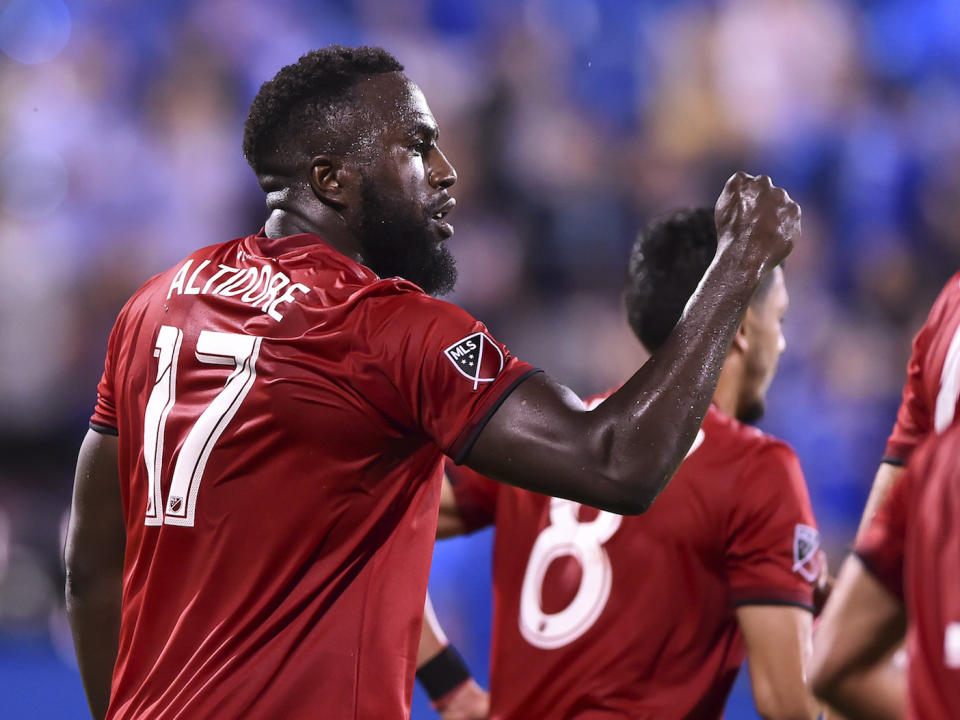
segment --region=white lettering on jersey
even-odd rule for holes
[[[953,336],[941,372],[940,387],[935,401],[934,422],[935,432],[941,433],[952,424],[958,399],[960,395],[960,327],[958,327]]]
[[[277,321],[284,319],[279,306],[299,300],[295,293],[306,294],[310,288],[300,283],[291,283],[290,277],[266,264],[258,268],[243,269],[222,265],[200,286],[199,274],[211,263],[205,259],[186,279],[194,260],[187,260],[176,272],[169,288],[167,299],[171,298],[173,294],[184,295],[195,295],[208,294],[228,297],[239,296],[241,301],[261,310]]]
[[[946,627],[944,639],[944,662],[947,667],[953,669],[960,668],[960,622],[951,622]]]

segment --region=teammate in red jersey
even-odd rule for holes
[[[625,717],[654,719],[719,718],[746,651],[757,708],[765,718],[816,717],[805,683],[804,668],[810,641],[814,586],[822,568],[818,534],[800,467],[794,452],[784,443],[734,419],[754,421],[763,414],[765,396],[785,344],[780,322],[789,302],[781,269],[774,271],[757,294],[734,339],[711,406],[691,451],[653,508],[641,517],[625,517],[496,483],[467,468],[447,467],[452,489],[441,503],[440,533],[456,534],[492,524],[495,528],[493,564],[494,603],[491,660],[492,719]],[[638,339],[653,352],[663,344],[712,258],[718,242],[711,210],[681,211],[648,226],[631,253],[626,300],[629,321]],[[439,706],[456,701],[456,691]]]
[[[847,566],[837,583],[836,596],[827,606],[823,626],[818,632],[814,687],[820,695],[853,720],[857,718],[883,719],[888,718],[935,719],[960,717],[960,562],[960,467],[960,423],[955,423],[941,435],[933,433],[917,448],[903,477],[896,484],[856,545],[856,575]],[[908,661],[906,684],[901,670],[892,666],[886,656],[903,640],[905,624]]]
[[[424,98],[393,57],[379,49],[334,47],[308,54],[264,84],[250,108],[243,149],[265,193],[269,215],[262,233],[201,249],[144,285],[122,309],[112,333],[91,427],[80,451],[66,551],[68,609],[85,687],[96,718],[402,718],[409,713],[417,642],[436,520],[444,453],[502,480],[628,513],[644,511],[667,482],[697,433],[735,329],[761,279],[786,256],[799,229],[799,208],[767,178],[736,174],[717,201],[721,245],[684,318],[661,352],[599,410],[588,413],[571,392],[516,359],[467,313],[427,295],[452,286],[455,266],[443,243],[454,232],[447,220],[456,173],[436,143],[439,130]]]
[[[946,479],[939,480],[940,490],[927,489],[929,468],[921,466],[901,478],[904,464],[924,438],[942,432],[954,422],[960,397],[960,272],[948,280],[914,341],[899,411],[861,523],[855,554],[846,560],[837,582],[836,598],[831,602],[817,635],[814,681],[818,694],[851,717],[902,717],[907,703],[906,677],[893,655],[904,632],[903,587],[920,589],[921,578],[928,589],[907,597],[908,611],[928,634],[924,642],[919,641],[921,630],[913,631],[907,648],[910,659],[910,711],[912,717],[952,717],[957,711],[940,714],[933,709],[950,707],[948,698],[935,696],[928,679],[912,666],[919,653],[927,652],[919,667],[928,668],[930,678],[941,678],[932,648],[931,627],[944,620],[941,612],[948,606],[954,576],[931,570],[924,576],[915,572],[930,562],[920,554],[927,551],[948,560],[950,544],[945,518],[957,522],[950,500],[955,494]],[[904,543],[908,527],[914,526],[917,539],[908,578],[902,577]],[[921,511],[919,497],[939,499],[939,511]],[[942,542],[944,553],[930,542]]]
[[[933,306],[924,325],[914,339],[912,355],[907,368],[907,377],[895,425],[887,443],[885,454],[877,473],[863,515],[860,526],[861,533],[901,473],[903,466],[914,449],[931,430],[941,432],[950,425],[955,415],[960,391],[960,273],[956,273],[945,285]]]

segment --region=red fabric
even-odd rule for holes
[[[960,493],[960,470],[956,461],[960,454],[960,424],[955,424],[941,436],[930,436],[916,451],[907,470],[886,500],[857,549],[871,571],[880,570],[878,577],[888,588],[904,590],[908,617],[907,648],[909,658],[908,681],[908,717],[918,720],[960,717],[960,579]],[[899,578],[894,577],[899,559],[903,571]]]
[[[934,427],[935,412],[939,394],[948,412],[950,408],[957,409],[960,367],[945,367],[950,346],[960,326],[960,273],[956,273],[946,284],[932,308],[924,325],[914,339],[912,355],[907,368],[907,377],[896,422],[887,443],[885,454],[887,458],[905,462],[916,447]],[[950,424],[952,417],[948,417],[940,431]]]
[[[738,602],[812,604],[812,584],[793,569],[796,526],[808,526],[815,542],[815,525],[804,481],[794,454],[786,445],[711,409],[703,425],[703,437],[649,512],[639,517],[621,517],[495,483],[466,469],[454,471],[456,497],[475,527],[485,519],[495,521],[493,638],[491,661],[492,718],[719,718],[745,653],[734,610]],[[814,559],[797,569],[815,573]],[[815,546],[805,547],[804,558],[815,556]]]
[[[494,524],[496,518],[497,494],[503,484],[490,479],[463,465],[459,466],[447,461],[445,471],[454,491],[458,513],[469,533]]]
[[[118,429],[121,485],[127,531],[121,635],[108,717],[114,720],[225,717],[250,720],[300,717],[403,718],[409,714],[420,624],[436,524],[442,454],[464,452],[492,405],[530,369],[492,341],[483,325],[458,308],[426,296],[415,285],[395,278],[383,280],[311,235],[271,240],[256,235],[203,249],[147,283],[124,307],[112,334],[92,424]],[[169,379],[157,376],[162,358],[161,325],[182,330],[175,368],[176,397],[159,428],[165,430],[160,463],[160,505],[169,521],[191,496],[172,497],[171,478],[179,456],[192,457],[185,439],[235,375],[252,378],[248,393],[232,405],[233,411],[190,489],[195,495],[194,526],[147,525],[148,478],[144,452],[148,398]],[[260,338],[256,360],[241,367],[198,347],[202,331],[236,334],[246,344]],[[487,354],[481,365],[497,378],[473,381],[445,351],[474,333]],[[262,294],[281,273],[273,294]]]

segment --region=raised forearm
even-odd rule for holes
[[[466,461],[470,467],[492,478],[549,495],[566,498],[623,515],[644,512],[670,479],[696,436],[710,402],[727,352],[758,281],[738,269],[728,256],[718,255],[700,284],[670,337],[624,386],[589,413],[573,393],[542,375],[528,379],[511,394],[481,433]]]
[[[759,281],[785,258],[799,229],[799,207],[767,178],[738,174],[729,179],[715,209],[718,238],[716,255],[668,339],[625,385],[590,413],[571,391],[543,376],[533,376],[514,390],[483,429],[467,457],[468,466],[492,478],[546,494],[570,499],[621,514],[635,514],[645,511],[661,491],[693,443],[712,398],[725,358]]]
[[[730,257],[718,255],[689,302],[683,316],[665,343],[634,375],[630,380],[592,413],[588,433],[606,475],[623,488],[627,501],[637,501],[633,511],[644,511],[665,486],[694,441],[710,403],[725,359],[759,279],[741,271]]]

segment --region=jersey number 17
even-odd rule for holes
[[[179,355],[183,340],[183,330],[165,325],[160,328],[154,350],[158,363],[156,379],[145,409],[143,449],[148,481],[148,493],[145,524],[194,526],[197,497],[207,461],[214,446],[248,394],[256,377],[256,365],[262,338],[245,335],[204,330],[198,337],[195,356],[200,363],[226,366],[232,368],[223,387],[199,416],[185,437],[175,461],[166,504],[162,501],[160,480],[163,475],[163,455],[166,419],[176,401],[176,378]]]

